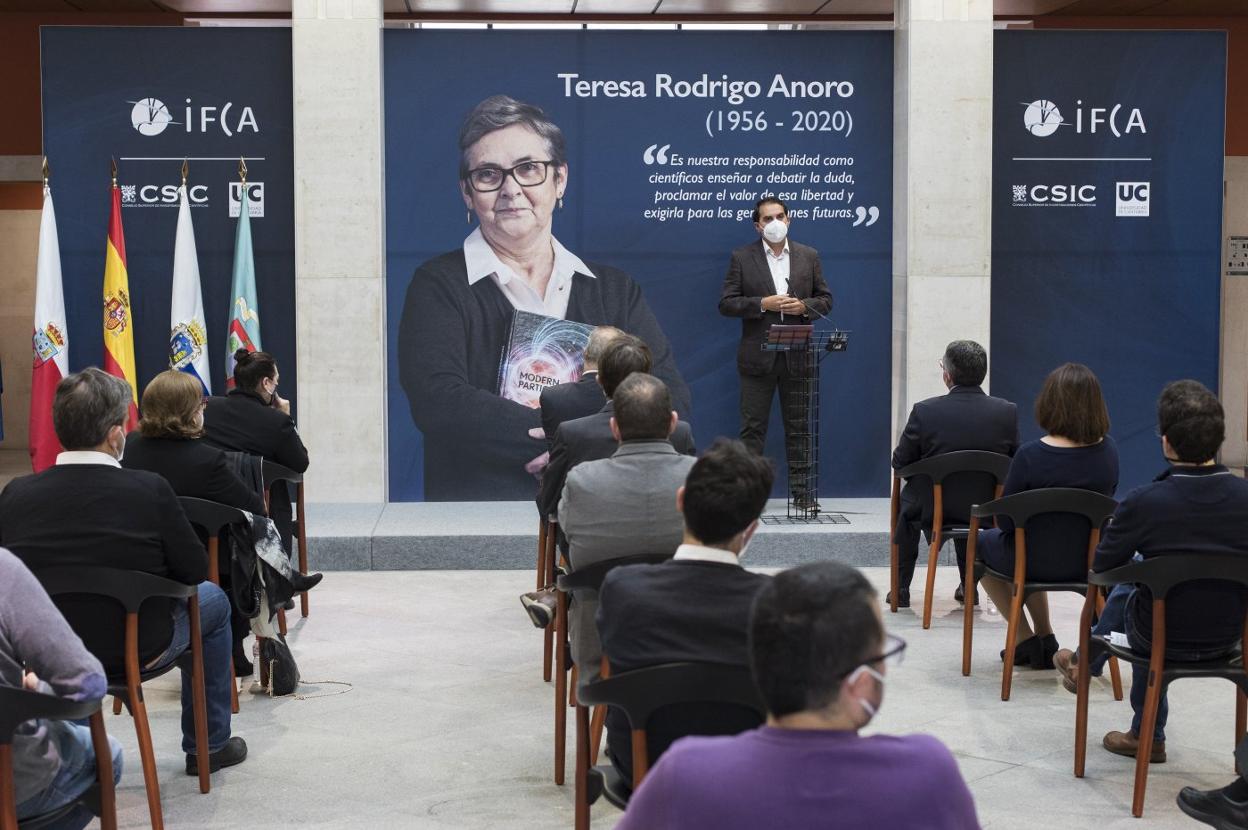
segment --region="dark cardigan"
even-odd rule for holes
[[[531,499],[537,483],[523,466],[546,449],[545,441],[528,436],[528,430],[541,427],[540,411],[497,396],[499,367],[514,308],[492,279],[483,279],[470,286],[462,249],[429,260],[417,269],[408,288],[398,336],[399,374],[416,425],[424,435],[424,492],[427,501]],[[596,277],[574,274],[566,319],[596,325],[611,325],[642,338],[653,352],[654,374],[668,384],[675,409],[687,419],[691,401],[667,340],[635,281],[619,269],[587,262]]]

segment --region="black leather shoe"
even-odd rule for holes
[[[1052,668],[1051,656],[1047,667],[1044,661],[1044,647],[1042,638],[1034,636],[1015,645],[1014,666],[1029,666],[1034,669]],[[1005,650],[1001,650],[1000,654],[1001,660],[1005,661]]]
[[[315,573],[304,575],[298,572],[293,572],[291,576],[291,583],[296,593],[308,591],[317,586],[323,580],[323,573]]]
[[[965,599],[964,590],[964,586],[960,583],[955,591],[954,598],[957,603],[964,603]],[[977,606],[980,604],[978,590],[976,590],[974,601],[974,605]]]
[[[910,594],[909,590],[899,590],[898,595],[897,608],[907,608],[911,607]],[[886,595],[885,604],[891,606],[891,591]]]
[[[247,756],[247,745],[242,737],[231,737],[223,748],[209,755],[210,772],[215,772],[222,768],[236,765],[244,761]],[[186,754],[186,773],[191,776],[198,775],[198,756],[194,754]]]
[[[1203,791],[1190,787],[1184,787],[1178,795],[1176,800],[1179,807],[1184,813],[1191,817],[1221,830],[1241,830],[1248,827],[1248,802],[1237,802],[1228,797],[1222,789]]]

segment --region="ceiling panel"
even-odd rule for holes
[[[831,15],[892,15],[894,11],[894,0],[831,0],[817,12],[820,16]]]
[[[177,12],[192,14],[237,14],[256,13],[289,15],[291,11],[291,0],[159,0],[160,3]]]
[[[613,14],[646,15],[650,14],[659,0],[577,0],[576,7],[576,14]]]
[[[8,0],[3,7],[6,12],[36,13],[60,13],[77,11],[78,10],[63,0]]]
[[[804,15],[811,14],[823,4],[825,0],[663,0],[656,11],[660,14],[720,15],[727,14],[775,15]]]
[[[496,0],[409,0],[413,13],[450,13],[491,15],[514,14],[568,14],[572,11],[573,0]]]

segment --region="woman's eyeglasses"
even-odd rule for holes
[[[501,189],[507,176],[511,175],[520,186],[530,187],[542,184],[547,180],[549,166],[555,163],[552,159],[544,161],[525,161],[506,169],[494,166],[485,166],[468,171],[467,180],[474,191],[481,193],[493,192]]]

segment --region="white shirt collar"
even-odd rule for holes
[[[56,466],[69,465],[107,465],[118,468],[122,467],[113,455],[97,451],[91,450],[89,451],[64,451],[58,454],[55,462]]]
[[[765,255],[772,259],[782,259],[788,256],[790,252],[788,239],[786,239],[782,251],[779,255],[775,254],[773,250],[765,240],[761,241],[764,248]]]
[[[465,240],[463,244],[467,273],[468,284],[472,285],[484,278],[493,274],[500,285],[504,285],[516,276],[514,272],[500,260],[484,238],[479,225]],[[580,273],[593,278],[597,277],[580,258],[569,251],[552,235],[551,240],[554,256],[554,265],[552,273],[552,283],[557,285],[569,282],[575,273]]]
[[[673,559],[684,561],[701,561],[740,566],[738,556],[728,551],[721,549],[689,544],[681,544],[677,549]]]

